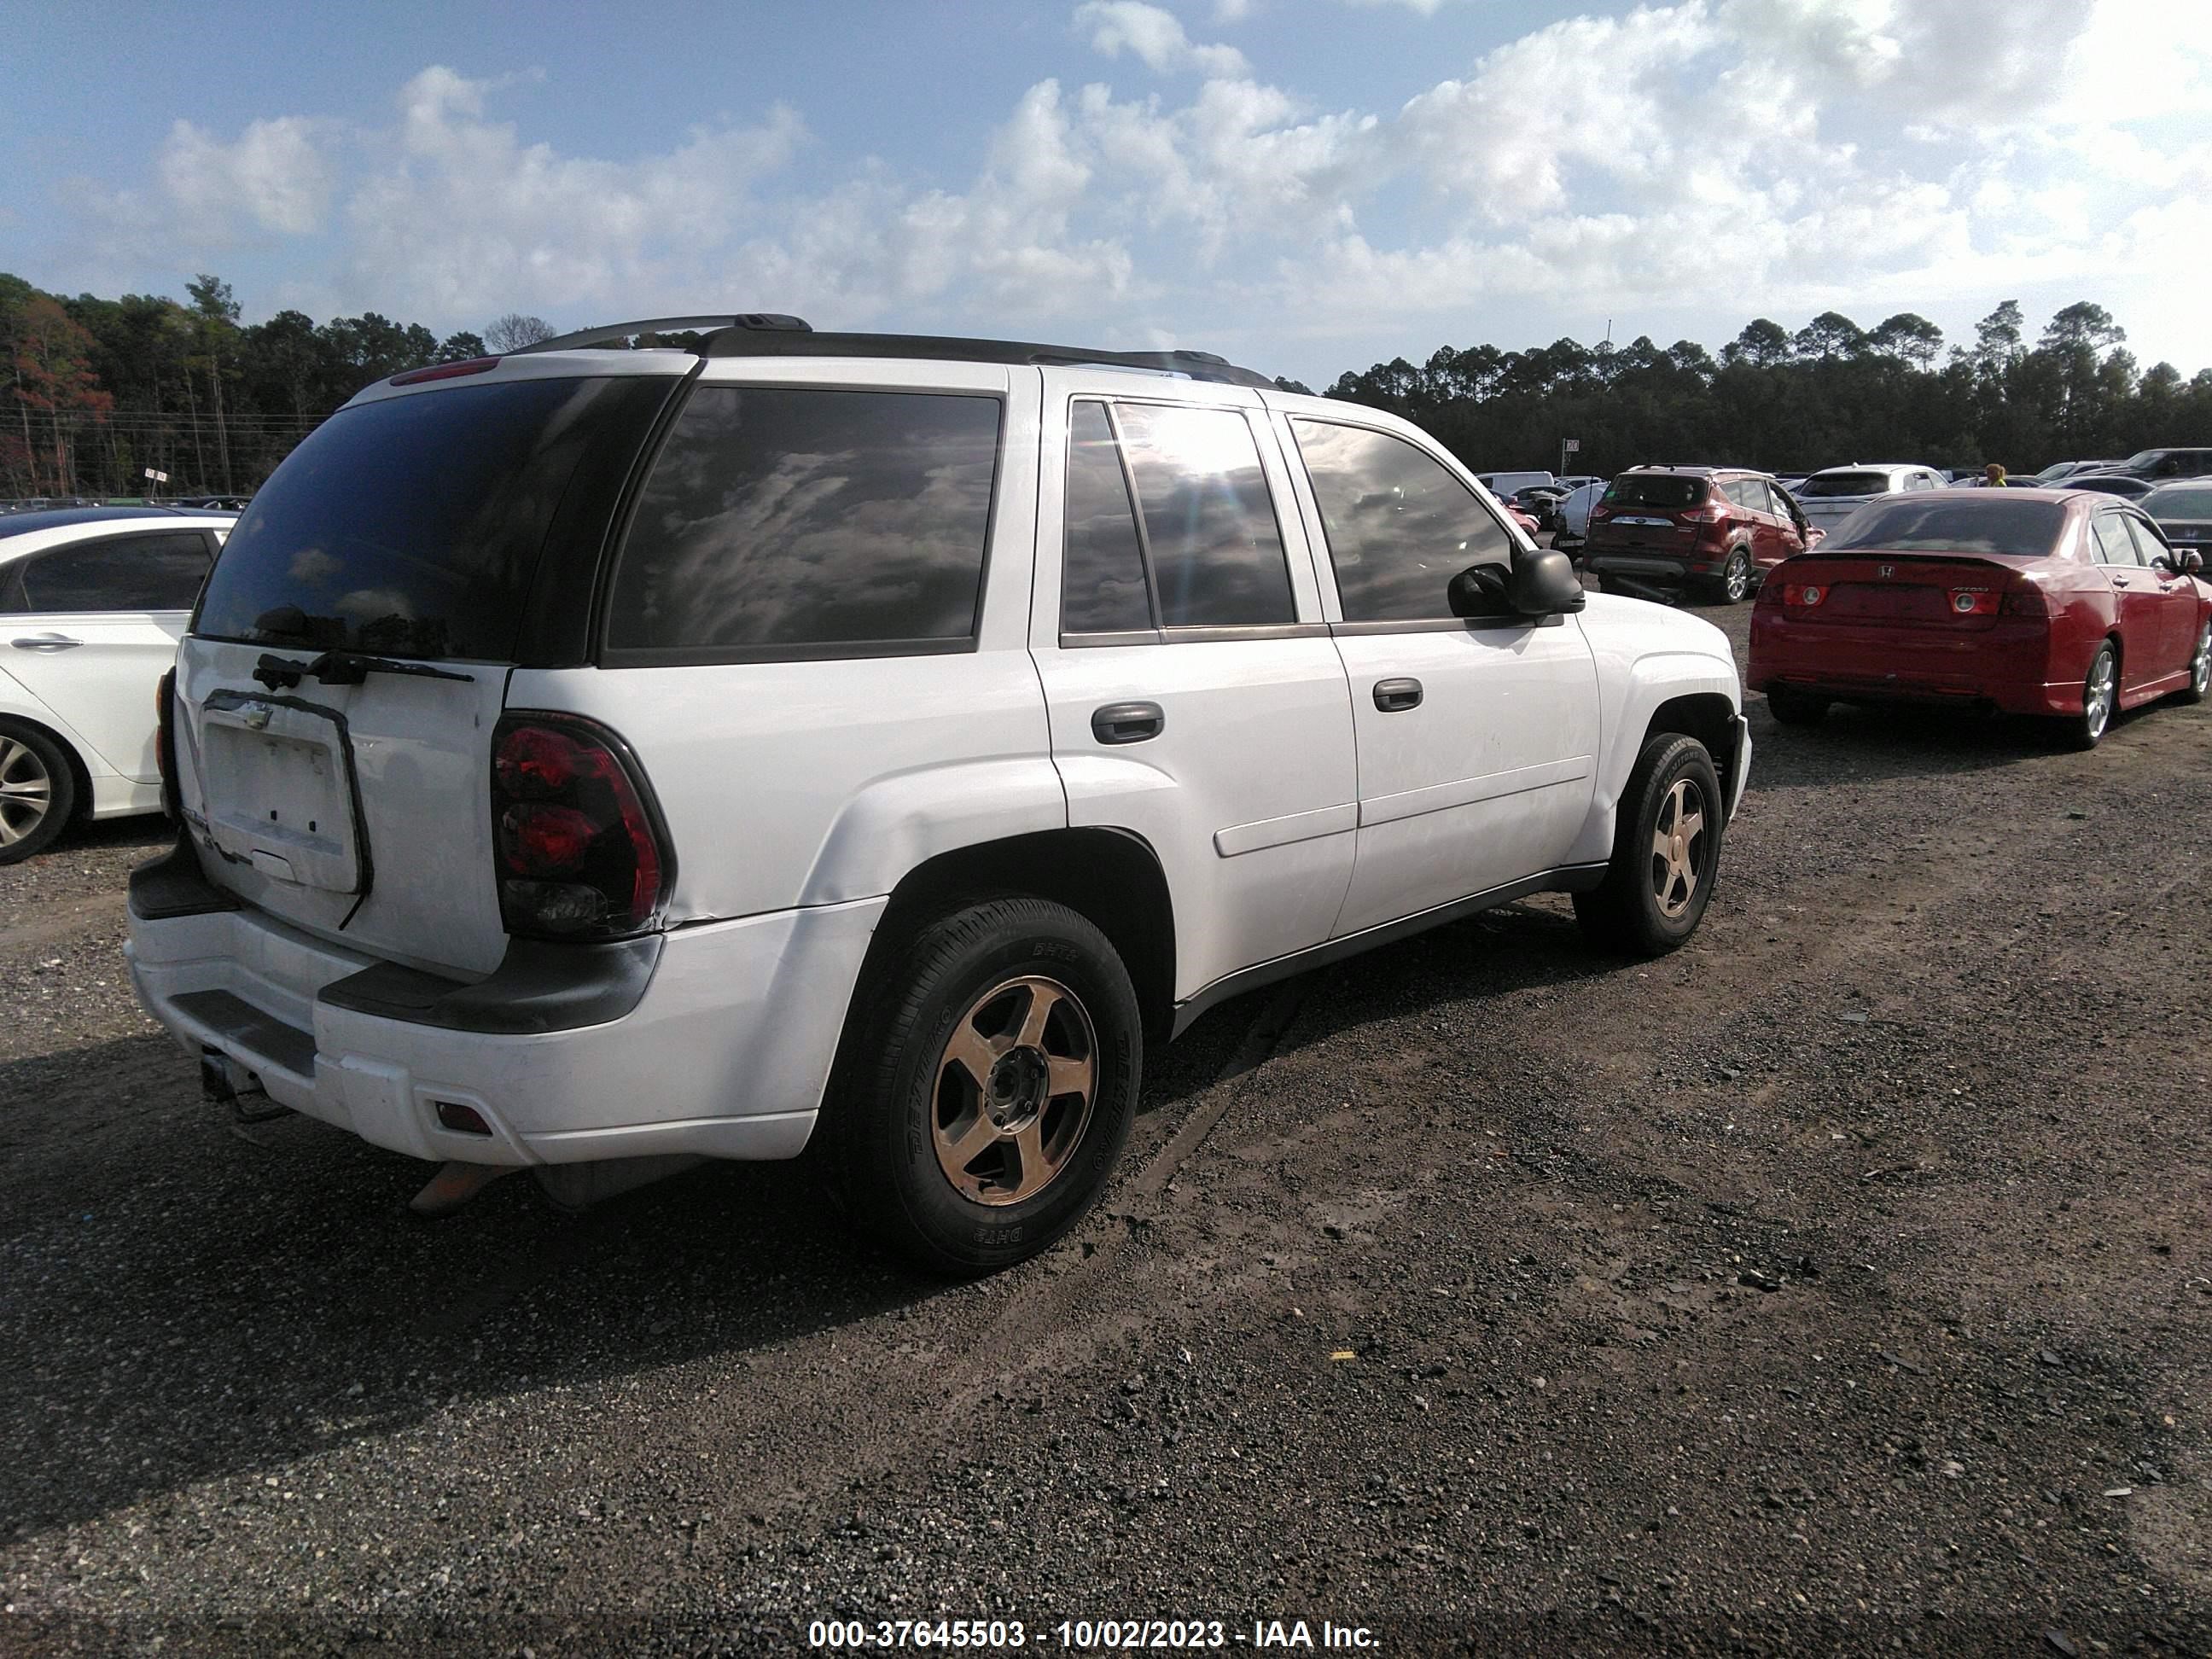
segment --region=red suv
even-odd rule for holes
[[[1774,565],[1817,544],[1823,533],[1809,526],[1796,501],[1768,474],[1740,469],[1657,465],[1635,467],[1617,476],[1592,510],[1582,564],[1629,587],[1641,584],[1671,589],[1694,587],[1729,605],[1743,601]]]

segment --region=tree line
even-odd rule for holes
[[[180,495],[246,493],[257,486],[301,439],[364,385],[409,369],[514,349],[556,332],[540,319],[508,313],[479,333],[459,331],[441,338],[420,325],[404,325],[374,312],[318,322],[295,309],[246,325],[228,283],[203,273],[186,285],[187,302],[149,295],[64,297],[0,272],[0,496]]]
[[[1945,349],[1942,331],[1917,313],[1899,313],[1869,330],[1831,310],[1793,333],[1768,318],[1755,319],[1716,355],[1686,339],[1662,349],[1646,336],[1622,346],[1585,346],[1571,338],[1520,352],[1442,347],[1419,367],[1401,357],[1340,377],[1327,394],[1401,414],[1425,427],[1475,470],[1560,468],[1562,440],[1580,440],[1565,471],[1607,475],[1641,462],[1736,465],[1784,473],[1884,459],[1975,470],[1994,459],[2017,475],[2064,459],[2119,459],[2154,445],[2212,445],[2212,368],[2186,379],[2168,362],[2142,371],[2110,313],[2086,300],[2057,312],[2031,347],[2019,302],[2006,300],[1976,325],[1973,343]]]
[[[2060,459],[2119,457],[2155,444],[2212,444],[2212,368],[2186,379],[2167,362],[2142,371],[2106,308],[2085,301],[2059,310],[2030,347],[2020,305],[2007,300],[1976,325],[1973,343],[1952,345],[1928,319],[1902,312],[1869,330],[1827,311],[1794,333],[1761,317],[1714,354],[1693,341],[1587,346],[1570,338],[1520,351],[1443,346],[1418,366],[1401,357],[1338,379],[1327,395],[1390,410],[1423,425],[1475,470],[1558,468],[1564,439],[1580,441],[1567,470],[1606,474],[1644,461],[1730,464],[1786,472],[1882,459],[1973,469],[1993,459],[2019,474]],[[62,297],[0,272],[0,495],[179,495],[249,492],[319,422],[366,384],[411,368],[517,349],[556,332],[543,319],[510,313],[475,331],[438,335],[369,312],[319,323],[296,309],[246,325],[228,283],[204,273],[186,284],[186,302],[146,295]]]

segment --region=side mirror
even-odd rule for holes
[[[2179,550],[2177,555],[2180,572],[2195,576],[2205,568],[2205,562],[2201,552],[2194,549]]]
[[[1556,550],[1544,550],[1516,558],[1508,579],[1508,596],[1511,609],[1521,616],[1536,617],[1583,611],[1586,601],[1586,594],[1568,556]]]
[[[1447,593],[1448,607],[1454,617],[1464,618],[1489,617],[1510,615],[1515,611],[1510,599],[1505,573],[1495,564],[1479,564],[1467,568],[1450,579]]]

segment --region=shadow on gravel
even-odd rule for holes
[[[416,1429],[444,1406],[550,1385],[581,1387],[711,1359],[700,1387],[742,1382],[758,1356],[808,1334],[967,1291],[902,1271],[841,1225],[811,1174],[798,1165],[711,1165],[575,1217],[552,1211],[526,1177],[501,1182],[457,1217],[427,1224],[403,1207],[428,1169],[299,1117],[239,1130],[199,1099],[186,1060],[162,1038],[136,1038],[0,1066],[0,1112],[16,1153],[0,1187],[0,1531],[24,1534],[216,1477],[272,1469],[349,1440]],[[1306,1047],[1344,1029],[1497,991],[1583,981],[1618,966],[1588,951],[1562,915],[1518,905],[1386,949],[1310,980],[1287,1048]],[[1267,990],[1224,1006],[1155,1060],[1143,1110],[1168,1109],[1208,1088],[1279,992]]]

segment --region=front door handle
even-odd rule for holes
[[[1102,706],[1094,711],[1091,722],[1095,738],[1103,745],[1121,745],[1145,741],[1159,736],[1164,727],[1164,713],[1158,704],[1146,702],[1126,702]]]
[[[10,643],[16,648],[49,653],[57,653],[81,646],[84,641],[75,638],[50,633],[41,635],[16,637]]]
[[[1382,712],[1400,712],[1417,708],[1422,701],[1424,693],[1420,681],[1411,677],[1379,680],[1373,688],[1373,701],[1377,709]]]

